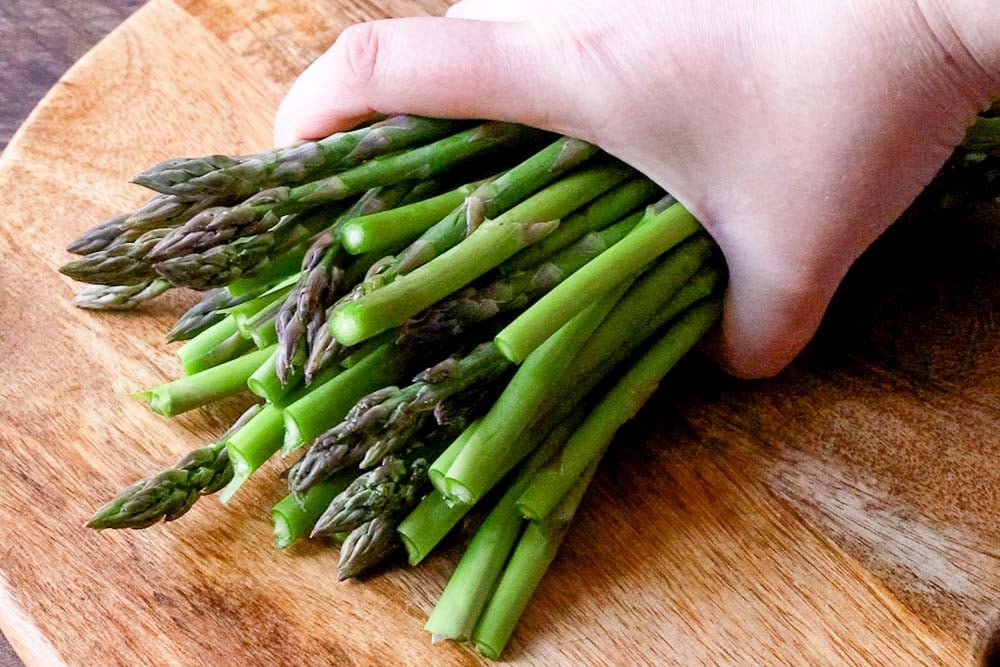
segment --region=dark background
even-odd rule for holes
[[[3,0],[0,4],[0,151],[4,149],[17,129],[45,93],[71,64],[142,4],[142,0]],[[0,667],[21,667],[21,663],[5,640],[0,635]]]

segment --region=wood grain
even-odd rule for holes
[[[777,664],[972,665],[979,662],[1000,608],[999,504],[996,427],[1000,413],[1000,276],[995,249],[981,241],[981,228],[968,220],[910,222],[894,230],[852,272],[814,345],[780,378],[755,384],[728,380],[697,358],[684,363],[639,419],[622,432],[562,552],[510,645],[508,659],[515,664]],[[276,465],[265,470],[227,507],[203,502],[179,523],[138,533],[93,534],[79,527],[92,508],[140,472],[151,470],[222,430],[239,409],[238,401],[172,420],[159,419],[126,397],[128,390],[166,379],[180,370],[161,334],[190,298],[181,295],[131,315],[95,315],[70,306],[71,286],[55,272],[66,241],[98,219],[139,202],[143,194],[124,183],[128,175],[167,155],[252,150],[267,144],[272,111],[291,78],[349,22],[372,16],[441,12],[444,2],[317,2],[152,1],[79,63],[46,98],[0,160],[0,189],[9,195],[0,233],[0,276],[6,295],[0,314],[0,440],[0,625],[27,664],[477,664],[478,658],[460,646],[430,646],[421,628],[454,563],[457,543],[418,568],[393,571],[363,584],[333,582],[334,554],[312,544],[282,554],[271,548],[267,507],[281,494]]]

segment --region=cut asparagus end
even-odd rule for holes
[[[477,651],[486,658],[492,660],[499,660],[501,651],[495,646],[491,645],[481,639],[474,642]]]
[[[341,241],[345,249],[352,254],[359,254],[368,250],[368,245],[365,230],[363,226],[352,222],[345,223],[341,233]]]
[[[329,325],[332,336],[342,345],[347,346],[355,345],[360,342],[363,334],[363,330],[356,313],[357,309],[354,303],[348,303],[336,309],[330,319]]]
[[[305,443],[299,427],[293,415],[287,412],[284,415],[284,433],[282,445],[282,455],[286,456],[298,449]]]
[[[220,493],[220,498],[224,504],[235,494],[246,480],[269,458],[281,448],[281,436],[283,425],[282,410],[274,405],[267,405],[225,440],[226,446],[234,472],[232,480]]]
[[[529,502],[519,499],[515,505],[515,508],[520,515],[526,519],[533,521],[540,521],[544,519],[544,516]]]
[[[433,488],[444,495],[447,489],[446,478],[446,471],[439,470],[432,467],[428,471],[428,477]]]
[[[220,500],[223,504],[227,504],[232,497],[250,477],[252,473],[252,469],[250,463],[236,450],[227,443],[227,448],[234,472],[233,477],[230,481],[221,491],[219,495]]]
[[[401,541],[407,554],[407,559],[409,566],[417,565],[426,555],[420,547],[414,542],[410,536],[400,531],[399,533]]]
[[[444,485],[445,487],[444,495],[452,502],[464,505],[471,505],[475,503],[477,499],[472,489],[458,480],[449,477],[445,477]]]
[[[288,517],[276,506],[272,511],[272,520],[274,528],[274,543],[276,548],[283,549],[287,548],[293,542],[292,533],[289,523]]]

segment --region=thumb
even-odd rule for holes
[[[343,31],[333,46],[299,77],[280,106],[275,119],[275,140],[278,145],[323,136],[355,125],[375,113],[405,113],[450,118],[478,118],[511,121],[562,132],[572,127],[576,106],[573,102],[574,76],[566,71],[565,57],[553,57],[554,44],[530,24],[435,18],[409,18],[377,21],[354,25]],[[563,66],[557,73],[554,62]]]
[[[826,249],[818,248],[813,252],[803,252],[802,245],[790,246],[787,239],[767,239],[758,232],[735,240],[724,236],[720,241],[730,273],[721,324],[706,342],[705,349],[717,363],[732,375],[743,378],[761,378],[775,375],[791,362],[813,337],[835,292],[856,254]]]

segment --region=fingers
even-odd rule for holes
[[[557,131],[566,125],[558,120],[574,114],[574,72],[556,71],[553,63],[559,60],[548,55],[554,46],[525,24],[434,18],[413,18],[371,22],[352,26],[342,33],[334,45],[299,77],[281,105],[275,119],[275,141],[280,146],[300,139],[315,138],[352,126],[375,113],[402,113],[457,118],[483,118],[520,122]]]
[[[453,18],[486,21],[509,22],[525,21],[535,17],[532,6],[537,7],[537,2],[530,3],[526,0],[462,0],[449,8],[446,13],[446,17]]]

